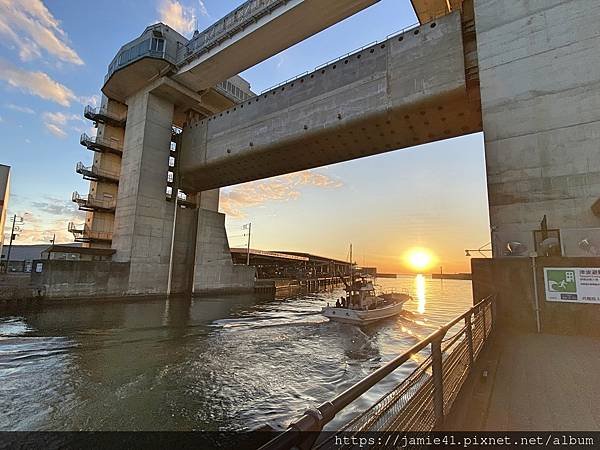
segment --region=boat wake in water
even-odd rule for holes
[[[332,322],[321,315],[322,308],[340,298],[344,290],[303,295],[281,300],[263,300],[250,296],[192,299],[85,303],[33,309],[0,317],[0,375],[5,408],[0,409],[0,430],[237,430],[258,428],[267,424],[281,428],[310,407],[332,398],[426,336],[439,326],[468,308],[471,303],[470,283],[463,281],[442,281],[405,277],[378,281],[385,287],[409,290],[414,300],[405,303],[401,314],[364,327]],[[364,408],[376,401],[387,389],[407,375],[409,367],[391,376],[356,402],[355,408]]]

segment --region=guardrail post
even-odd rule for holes
[[[443,380],[443,366],[441,346],[443,335],[441,332],[431,343],[432,366],[432,370],[434,386],[434,404],[436,423],[436,428],[442,425],[444,420]]]
[[[470,367],[472,367],[474,363],[474,351],[473,342],[472,327],[471,316],[470,314],[465,317],[465,319],[466,335],[468,347],[469,355]]]

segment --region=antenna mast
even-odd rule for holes
[[[352,286],[353,280],[353,247],[351,242],[350,247],[350,273],[351,277],[350,282]]]

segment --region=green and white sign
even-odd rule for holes
[[[591,303],[595,303],[600,304],[600,268],[544,268],[544,275],[546,300],[556,302]]]

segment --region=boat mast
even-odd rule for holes
[[[350,283],[352,287],[353,281],[353,247],[351,242],[350,247]]]

